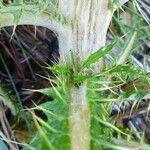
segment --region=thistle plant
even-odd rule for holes
[[[27,1],[17,0],[12,3],[7,5],[0,1],[0,26],[3,27],[14,25],[14,30],[13,34],[17,25],[32,25],[45,27],[54,32],[58,38],[60,58],[59,64],[52,67],[48,67],[55,75],[57,79],[47,79],[52,83],[53,88],[34,90],[34,92],[40,92],[46,95],[54,97],[54,101],[48,102],[29,110],[33,117],[33,119],[38,131],[33,139],[22,149],[57,150],[79,150],[124,149],[128,149],[128,146],[120,146],[117,138],[121,139],[121,135],[129,138],[129,142],[133,139],[128,137],[130,137],[129,131],[123,130],[115,125],[111,122],[110,114],[113,102],[118,100],[122,96],[123,92],[122,91],[118,94],[115,90],[126,82],[122,76],[126,74],[133,78],[138,74],[140,78],[145,77],[144,81],[149,83],[149,79],[146,78],[144,72],[138,68],[132,69],[132,66],[124,64],[131,50],[138,32],[136,32],[132,35],[128,44],[123,54],[114,66],[105,66],[103,58],[112,51],[112,50],[120,41],[120,39],[115,40],[113,43],[106,45],[106,35],[114,12],[129,0],[118,0],[114,1],[110,0],[86,0],[82,1],[78,0],[37,0]],[[48,119],[44,121],[33,113],[37,109],[43,111],[46,115]],[[142,149],[149,149],[148,145],[143,145]],[[130,146],[141,148],[137,143]],[[120,143],[125,143],[122,139]],[[116,78],[113,81],[112,78]]]

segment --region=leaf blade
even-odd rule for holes
[[[108,45],[107,46],[100,49],[94,53],[89,56],[83,63],[81,68],[83,69],[88,68],[90,68],[91,65],[95,63],[101,58],[110,52],[112,49],[116,44],[118,40],[117,40],[112,43]]]

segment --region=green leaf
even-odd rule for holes
[[[47,96],[54,96],[54,92],[53,88],[43,88],[45,89],[41,89],[31,90],[34,92],[38,92],[43,94]]]
[[[53,73],[61,75],[61,74],[66,75],[70,72],[69,68],[65,65],[57,65],[53,66],[47,67],[47,69],[51,70]]]
[[[98,120],[96,121],[98,121],[103,125],[109,128],[113,128],[112,129],[125,135],[127,134],[123,132],[114,125],[108,122],[104,121],[97,117],[94,118]]]
[[[103,73],[99,75],[109,74],[107,73],[112,74],[117,73],[129,75],[133,75],[137,74],[141,76],[142,75],[142,71],[137,67],[134,66],[134,67],[131,65],[117,65],[113,67],[103,72],[101,72]]]
[[[37,150],[70,150],[70,139],[69,134],[70,136],[69,125],[69,119],[68,121],[69,115],[69,107],[62,102],[61,102],[57,100],[53,100],[55,101],[45,103],[41,105],[42,109],[39,108],[39,110],[41,110],[44,112],[48,119],[47,122],[43,122],[45,121],[35,116],[34,117],[41,126],[38,126],[39,130],[39,132],[37,132],[36,137],[35,135],[33,139],[29,145]],[[31,149],[26,146],[23,150],[29,150]]]
[[[76,83],[80,83],[86,80],[88,80],[94,77],[91,75],[77,74],[79,75],[75,75],[73,79],[73,81],[76,85]]]
[[[14,0],[13,3],[16,4],[23,4],[23,0]]]
[[[84,61],[82,66],[81,69],[90,68],[91,65],[95,63],[101,58],[110,52],[116,44],[118,40],[116,40],[116,41],[108,45],[107,46],[100,49],[94,53],[92,54]]]

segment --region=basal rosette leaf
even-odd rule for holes
[[[47,121],[45,122],[39,121],[40,120],[36,118],[41,125],[42,125],[41,129],[44,135],[43,136],[39,130],[38,131],[34,139],[31,141],[30,146],[38,150],[43,150],[43,148],[46,144],[45,145],[45,141],[48,141],[49,148],[45,148],[48,150],[69,150],[70,148],[69,125],[68,115],[69,109],[67,105],[62,102],[58,101],[59,100],[55,100],[52,102],[48,102],[34,109],[43,110],[47,117]],[[24,150],[27,150],[31,148],[25,147]],[[46,140],[43,140],[44,139]]]

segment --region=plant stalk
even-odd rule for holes
[[[71,99],[70,106],[70,123],[71,141],[71,150],[90,150],[90,114],[90,109],[88,103],[88,101],[86,95],[87,90],[87,86],[86,82],[84,83],[78,87],[71,87],[70,92],[70,101]]]

